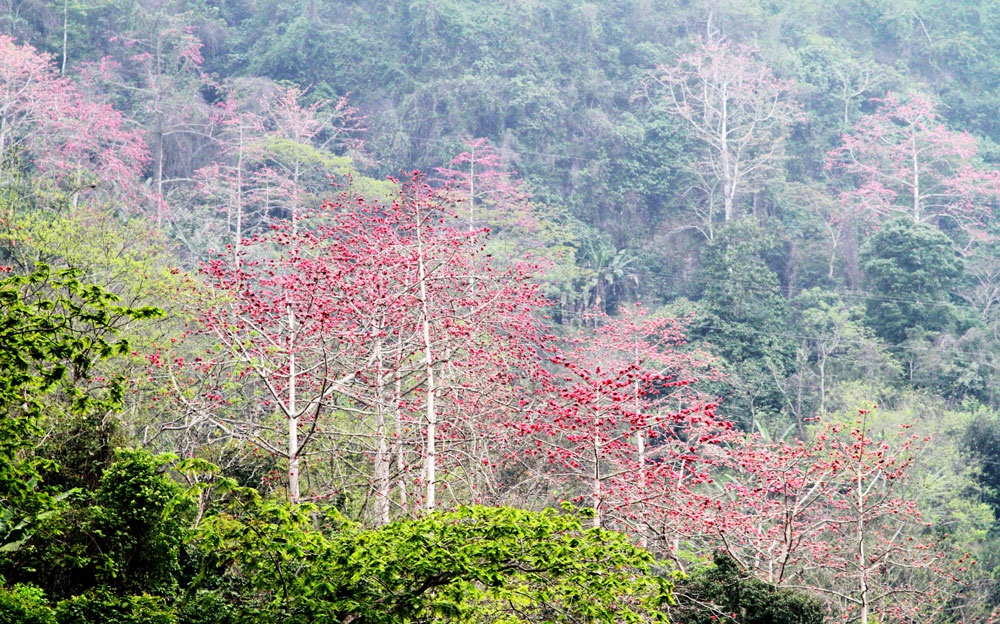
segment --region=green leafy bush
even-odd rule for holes
[[[55,611],[57,624],[176,624],[177,620],[173,612],[167,606],[164,598],[145,595],[119,597],[103,592],[94,592],[64,600],[58,604]]]
[[[179,499],[179,487],[163,471],[164,465],[174,458],[170,455],[155,456],[145,451],[124,449],[116,451],[113,463],[104,473],[94,494],[79,492],[68,498],[60,508],[39,519],[37,532],[5,561],[0,561],[0,569],[11,581],[32,582],[47,588],[54,599],[66,598],[98,587],[119,594],[149,593],[155,595],[170,595],[175,591],[180,570],[179,552],[183,538],[183,525],[174,501]]]
[[[30,585],[17,584],[12,588],[0,587],[0,624],[55,624],[56,620],[52,610],[47,603],[44,593],[41,589]]]
[[[711,568],[676,583],[677,606],[670,610],[671,621],[675,624],[714,624],[720,621],[726,621],[735,624],[823,624],[825,613],[824,605],[812,596],[786,588],[777,587],[751,577],[742,570],[733,558],[718,552]]]
[[[200,530],[199,542],[209,569],[245,583],[236,621],[300,623],[354,621],[371,624],[434,621],[495,622],[633,622],[664,621],[660,606],[670,599],[670,582],[651,574],[652,555],[632,545],[624,535],[598,529],[583,529],[579,518],[550,511],[539,513],[510,508],[469,507],[399,522],[374,530],[363,530],[333,517],[333,527],[325,532],[315,525],[321,511],[314,507],[251,503],[235,514],[222,514],[206,520]]]

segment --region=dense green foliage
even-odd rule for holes
[[[286,506],[241,504],[238,515],[220,514],[201,526],[196,542],[203,555],[202,566],[226,579],[238,578],[247,600],[232,617],[239,622],[306,622],[347,620],[370,623],[441,621],[495,622],[572,621],[658,621],[660,605],[669,600],[669,583],[649,573],[653,559],[620,535],[596,529],[583,530],[579,519],[550,511],[539,514],[516,509],[472,507],[391,524],[377,530],[360,530],[329,510],[316,527],[314,516],[321,511],[304,505],[290,511]]]
[[[58,464],[50,458],[32,453],[35,438],[40,435],[43,417],[76,417],[122,405],[125,382],[124,378],[93,380],[92,369],[99,360],[129,352],[128,342],[117,338],[119,328],[132,320],[155,317],[159,312],[154,308],[128,308],[117,304],[118,298],[96,286],[83,285],[76,270],[55,271],[42,264],[31,274],[6,276],[0,282],[0,405],[4,416],[0,425],[0,498],[3,502],[2,541],[11,546],[23,542],[32,518],[45,511],[52,503],[52,495],[59,493],[46,488],[42,481],[43,473],[58,470]]]
[[[702,279],[701,313],[692,328],[696,335],[711,343],[713,350],[732,365],[727,398],[724,409],[736,420],[751,423],[763,413],[770,414],[782,410],[782,399],[774,380],[783,378],[790,371],[792,350],[790,342],[784,334],[787,312],[777,276],[766,262],[773,246],[757,223],[751,220],[742,220],[728,224],[702,249]]]
[[[681,598],[682,607],[670,610],[671,620],[677,624],[706,624],[722,619],[741,624],[821,624],[824,620],[824,607],[818,600],[791,590],[775,587],[762,582],[741,571],[736,561],[726,555],[717,553],[711,568],[679,583],[675,591]]]
[[[956,331],[956,313],[948,297],[962,277],[962,265],[947,236],[929,226],[901,219],[892,221],[868,239],[860,255],[861,266],[864,270],[869,291],[875,293],[867,303],[867,321],[879,336],[891,344],[903,343],[910,331],[920,328],[938,333]]]
[[[75,495],[59,508],[38,521],[36,533],[4,562],[4,574],[12,580],[33,583],[44,588],[52,597],[69,597],[96,588],[118,594],[143,593],[167,596],[174,591],[180,570],[178,561],[182,524],[173,508],[178,487],[159,471],[170,458],[154,457],[140,451],[118,451],[114,461],[104,472],[97,490],[86,495],[82,492]]]
[[[176,624],[177,618],[162,598],[140,595],[120,597],[105,593],[98,592],[77,596],[60,602],[55,609],[56,623],[61,624],[82,624],[98,621],[107,622],[111,624]]]
[[[39,588],[26,585],[15,585],[11,588],[5,587],[0,591],[0,621],[4,624],[54,624],[56,620],[43,592]]]

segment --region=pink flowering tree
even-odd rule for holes
[[[234,89],[229,98],[216,106],[210,118],[217,151],[212,163],[194,172],[196,184],[189,202],[193,207],[184,215],[179,209],[174,221],[179,234],[194,253],[230,245],[238,251],[243,237],[259,232],[284,219],[294,219],[333,193],[332,181],[346,179],[354,169],[351,155],[361,154],[362,145],[357,136],[359,129],[356,113],[343,97],[337,102],[321,100],[307,105],[302,102],[303,94],[300,89],[282,87],[266,81],[255,81],[250,85],[256,92],[252,98]]]
[[[769,583],[805,589],[825,597],[838,621],[870,622],[921,621],[936,595],[951,583],[945,554],[924,536],[925,528],[915,503],[906,496],[906,486],[917,445],[926,441],[909,434],[907,426],[881,436],[872,431],[870,410],[859,410],[857,421],[849,425],[833,423],[818,426],[811,437],[803,441],[769,443],[752,434],[733,446],[725,461],[727,501],[715,508],[719,518],[713,523],[722,547],[748,571]]]
[[[249,154],[255,166],[256,184],[264,195],[261,200],[266,203],[269,211],[278,211],[293,219],[308,206],[317,203],[329,192],[331,176],[349,174],[352,169],[351,155],[359,155],[363,144],[358,137],[361,127],[357,111],[343,97],[336,101],[318,100],[308,104],[303,102],[305,94],[301,89],[280,87],[264,98],[262,114],[263,132],[249,144]]]
[[[606,319],[590,341],[572,345],[552,362],[561,370],[536,421],[525,429],[531,439],[523,453],[536,458],[555,493],[585,502],[594,510],[594,526],[616,527],[634,534],[641,543],[662,548],[669,553],[675,552],[695,489],[710,479],[707,468],[712,462],[713,450],[732,432],[731,424],[715,418],[713,400],[696,389],[698,380],[718,377],[707,355],[686,348],[682,325],[673,319],[646,316],[642,308],[617,320]]]
[[[109,202],[119,198],[134,203],[144,195],[139,183],[142,167],[148,160],[145,144],[139,134],[127,128],[124,118],[110,106],[87,96],[70,80],[59,76],[53,61],[30,46],[17,44],[11,37],[0,36],[0,180],[7,179],[19,165],[31,167],[32,176],[47,181],[76,203],[83,192],[88,199]]]
[[[493,235],[511,229],[525,234],[538,229],[538,223],[532,212],[529,194],[525,191],[521,182],[510,170],[503,153],[484,138],[464,140],[465,150],[453,159],[444,167],[437,168],[436,174],[451,187],[471,230],[480,227],[489,227]]]
[[[131,3],[129,10],[115,14],[115,34],[108,39],[108,55],[98,62],[82,65],[79,73],[90,88],[117,96],[130,105],[129,116],[140,125],[150,149],[150,161],[145,173],[156,204],[155,217],[158,226],[166,225],[170,216],[169,203],[175,192],[189,184],[197,153],[209,142],[209,108],[202,95],[203,88],[213,82],[203,69],[202,41],[191,21],[192,15],[169,3]]]
[[[443,183],[449,196],[456,202],[456,211],[470,231],[488,229],[487,250],[501,267],[516,264],[529,258],[542,266],[541,278],[546,295],[562,306],[584,305],[580,298],[580,284],[594,282],[596,290],[603,288],[607,281],[578,263],[577,256],[580,251],[580,233],[567,213],[560,215],[554,205],[541,206],[532,196],[529,188],[513,169],[510,154],[483,138],[464,140],[464,150],[446,165],[435,170],[435,182]]]
[[[1000,196],[1000,175],[996,170],[983,167],[978,158],[977,140],[967,133],[947,129],[932,99],[927,95],[915,92],[905,97],[891,93],[877,102],[878,108],[855,124],[851,132],[844,135],[842,145],[829,153],[827,167],[851,176],[857,183],[841,197],[845,212],[841,219],[854,220],[873,228],[894,215],[904,215],[918,222],[956,225],[972,234],[982,231],[986,217]]]
[[[662,89],[673,112],[681,120],[699,146],[698,157],[693,172],[705,201],[697,209],[698,220],[694,226],[711,240],[719,216],[728,221],[738,217],[741,199],[762,189],[768,181],[780,178],[784,159],[784,139],[789,127],[798,115],[798,108],[792,97],[790,84],[777,78],[769,67],[762,62],[756,49],[746,46],[732,45],[716,37],[698,40],[696,50],[681,56],[674,65],[659,67],[653,77],[653,84]]]

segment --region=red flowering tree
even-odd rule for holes
[[[903,495],[917,440],[902,426],[897,435],[876,436],[871,427],[871,411],[861,409],[854,425],[829,424],[818,427],[809,441],[765,443],[756,436],[748,436],[729,453],[726,463],[728,502],[717,507],[718,519],[714,524],[723,548],[751,573],[770,583],[806,589],[824,596],[839,619],[845,621],[878,622],[921,621],[936,592],[943,590],[945,555],[924,537],[925,528],[915,504]]]
[[[655,539],[666,549],[675,549],[680,525],[688,521],[684,507],[690,503],[692,490],[709,479],[706,467],[713,462],[709,448],[718,445],[731,432],[731,424],[715,419],[713,402],[694,388],[696,380],[718,376],[705,354],[686,350],[682,325],[671,318],[649,317],[640,309],[617,320],[607,319],[585,343],[576,343],[552,361],[564,372],[533,425],[528,428],[534,443],[525,452],[543,459],[544,475],[560,493],[586,501],[594,511],[594,526],[616,526],[635,534],[644,545]]]
[[[531,280],[533,269],[521,266],[495,273],[480,252],[479,234],[459,230],[449,202],[415,176],[402,184],[391,203],[373,202],[344,194],[309,216],[279,225],[247,242],[232,260],[221,256],[203,269],[223,299],[204,315],[201,326],[223,345],[223,359],[240,379],[258,383],[263,397],[258,413],[235,422],[225,418],[225,392],[202,393],[202,401],[187,402],[210,422],[287,460],[289,497],[300,501],[302,464],[312,462],[313,496],[337,491],[336,476],[322,466],[338,458],[338,471],[365,457],[372,459],[368,468],[355,467],[370,483],[376,522],[388,522],[392,484],[399,488],[401,508],[418,502],[426,511],[436,508],[438,487],[463,488],[463,496],[482,485],[484,465],[491,473],[499,447],[495,444],[498,421],[519,406],[518,380],[537,371],[536,345],[545,342],[533,316],[543,302]],[[415,496],[408,493],[407,484],[421,486]],[[284,420],[282,436],[275,429]]]

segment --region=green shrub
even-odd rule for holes
[[[121,597],[102,592],[94,592],[64,600],[58,604],[55,611],[55,621],[62,624],[177,624],[177,618],[163,598],[146,595],[127,596]]]
[[[29,585],[17,584],[12,588],[0,587],[0,624],[55,624],[56,621],[52,610],[48,605],[43,591],[37,587]]]

